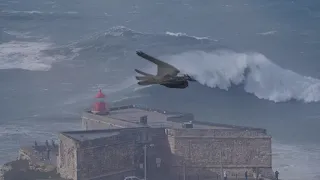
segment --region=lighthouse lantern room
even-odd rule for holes
[[[107,105],[105,101],[105,97],[107,97],[102,93],[101,88],[95,97],[96,101],[93,105],[91,112],[95,114],[104,115],[108,114],[109,112],[108,106]]]

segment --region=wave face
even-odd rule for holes
[[[244,84],[244,90],[249,93],[253,94],[259,98],[277,102],[283,102],[291,100],[297,100],[305,102],[318,102],[320,99],[320,80],[311,77],[303,76],[290,70],[282,68],[271,61],[262,54],[256,53],[238,53],[227,50],[209,52],[199,51],[188,52],[168,57],[169,60],[183,71],[193,76],[200,84],[213,88],[219,88],[227,91],[233,85],[237,85]]]

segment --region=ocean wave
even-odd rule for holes
[[[9,20],[36,20],[34,19],[41,20],[55,20],[61,18],[68,18],[75,19],[80,18],[78,14],[78,12],[71,11],[63,12],[47,12],[32,10],[34,11],[23,11],[7,10],[3,10],[2,12],[1,10],[1,14],[0,18],[6,19]]]
[[[203,48],[211,49],[219,45],[213,40],[204,38],[185,35],[177,35],[161,33],[155,33],[141,32],[133,30],[124,26],[116,26],[106,30],[94,33],[87,36],[71,44],[72,48],[79,48],[83,52],[94,51],[96,56],[100,54],[97,53],[111,53],[106,56],[112,56],[111,54],[121,55],[125,52],[135,51],[138,49],[148,49],[152,47],[156,47],[162,51],[175,51],[182,52],[193,49],[195,47],[201,46]],[[107,54],[103,54],[104,58]]]
[[[46,42],[29,42],[15,41],[11,41],[7,43],[0,44],[0,69],[21,69],[35,71],[46,71],[50,69],[52,64],[53,63],[62,59],[64,59],[64,56],[58,55],[47,56],[43,51],[52,48],[53,44]]]
[[[290,70],[281,67],[275,64],[263,55],[258,53],[237,53],[232,51],[223,50],[219,51],[210,52],[198,51],[192,51],[165,57],[162,59],[167,59],[174,65],[180,69],[183,73],[187,73],[194,77],[200,84],[205,85],[209,87],[227,90],[233,86],[231,85],[239,85],[243,84],[246,92],[254,94],[258,98],[276,102],[283,102],[291,100],[296,100],[306,102],[318,102],[320,99],[320,80],[311,77],[303,76]]]
[[[210,40],[210,38],[208,37],[204,37],[190,36],[185,33],[180,33],[182,32],[177,33],[169,32],[164,33],[171,36],[181,37],[185,37],[192,38],[199,40]]]
[[[238,53],[227,50],[220,50],[212,51],[212,47],[213,41],[209,39],[202,40],[197,37],[188,36],[188,44],[186,45],[185,40],[186,34],[155,34],[138,32],[123,26],[116,26],[102,33],[101,32],[80,41],[74,44],[82,50],[90,49],[101,52],[123,53],[123,51],[133,51],[142,47],[138,45],[145,44],[158,49],[159,45],[163,49],[174,46],[175,52],[170,52],[170,48],[163,53],[168,54],[176,54],[171,56],[161,57],[161,59],[168,60],[180,69],[193,76],[202,84],[209,87],[227,90],[233,86],[243,85],[245,91],[253,94],[260,99],[263,99],[275,102],[284,102],[292,100],[296,100],[306,102],[318,102],[320,99],[320,80],[310,77],[303,76],[290,70],[281,67],[275,64],[262,54],[256,53]],[[200,49],[209,49],[213,52],[195,51],[191,49],[196,49],[198,44]],[[135,40],[134,46],[130,47],[130,44],[133,39]],[[208,46],[201,41],[208,41]],[[179,50],[183,53],[178,54]],[[153,45],[155,42],[158,44]]]
[[[173,36],[179,38],[190,38],[196,40],[210,40],[210,38],[208,37],[202,37],[190,36],[185,33],[179,33],[167,32],[164,34],[157,34],[142,32],[136,31],[127,27],[123,26],[114,26],[104,31],[95,33],[88,36],[74,43],[74,44],[79,43],[87,42],[88,41],[99,40],[104,39],[110,37],[120,37],[129,38],[148,37],[160,37]]]
[[[7,11],[5,10],[0,12],[3,12],[1,13],[8,14],[77,14],[79,13],[74,11],[60,12],[51,12],[35,11],[37,10],[31,11],[19,11],[11,10]]]
[[[258,33],[256,34],[265,36],[268,35],[272,35],[278,32],[274,30],[270,31]]]
[[[25,32],[11,31],[4,31],[5,34],[13,37],[18,38],[25,39],[32,38],[32,36],[28,35],[31,33],[29,32]]]

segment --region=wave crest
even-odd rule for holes
[[[113,27],[108,29],[102,32],[98,32],[88,36],[74,43],[76,45],[84,46],[88,47],[97,46],[103,46],[107,45],[110,46],[114,43],[118,44],[118,41],[123,40],[120,42],[130,44],[132,39],[141,41],[142,42],[146,41],[146,43],[155,41],[158,43],[169,43],[173,41],[174,40],[178,40],[178,42],[182,41],[189,40],[188,42],[201,43],[205,40],[209,43],[210,39],[206,37],[202,37],[190,36],[184,33],[177,33],[167,32],[164,34],[157,34],[141,32],[133,30],[124,26],[115,26]],[[116,42],[112,41],[113,39],[117,40]],[[90,44],[92,46],[87,46]]]
[[[210,38],[208,37],[204,37],[190,36],[185,33],[180,33],[182,32],[177,33],[171,32],[166,32],[166,34],[170,36],[183,37],[191,38],[199,40],[210,40]]]
[[[221,50],[213,52],[193,51],[166,57],[168,59],[176,66],[180,68],[182,72],[187,73],[195,77],[198,82],[209,87],[227,90],[234,85],[239,85],[243,83],[245,92],[251,93],[261,99],[264,99],[276,102],[283,102],[291,100],[297,100],[305,102],[318,102],[320,99],[320,80],[311,77],[303,76],[290,70],[284,69],[272,62],[262,54],[256,53],[237,53],[232,51]]]

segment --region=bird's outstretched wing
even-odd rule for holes
[[[136,54],[141,57],[157,65],[157,76],[161,76],[164,77],[166,75],[177,76],[180,71],[178,69],[171,65],[167,63],[153,57],[141,51],[137,51]]]

